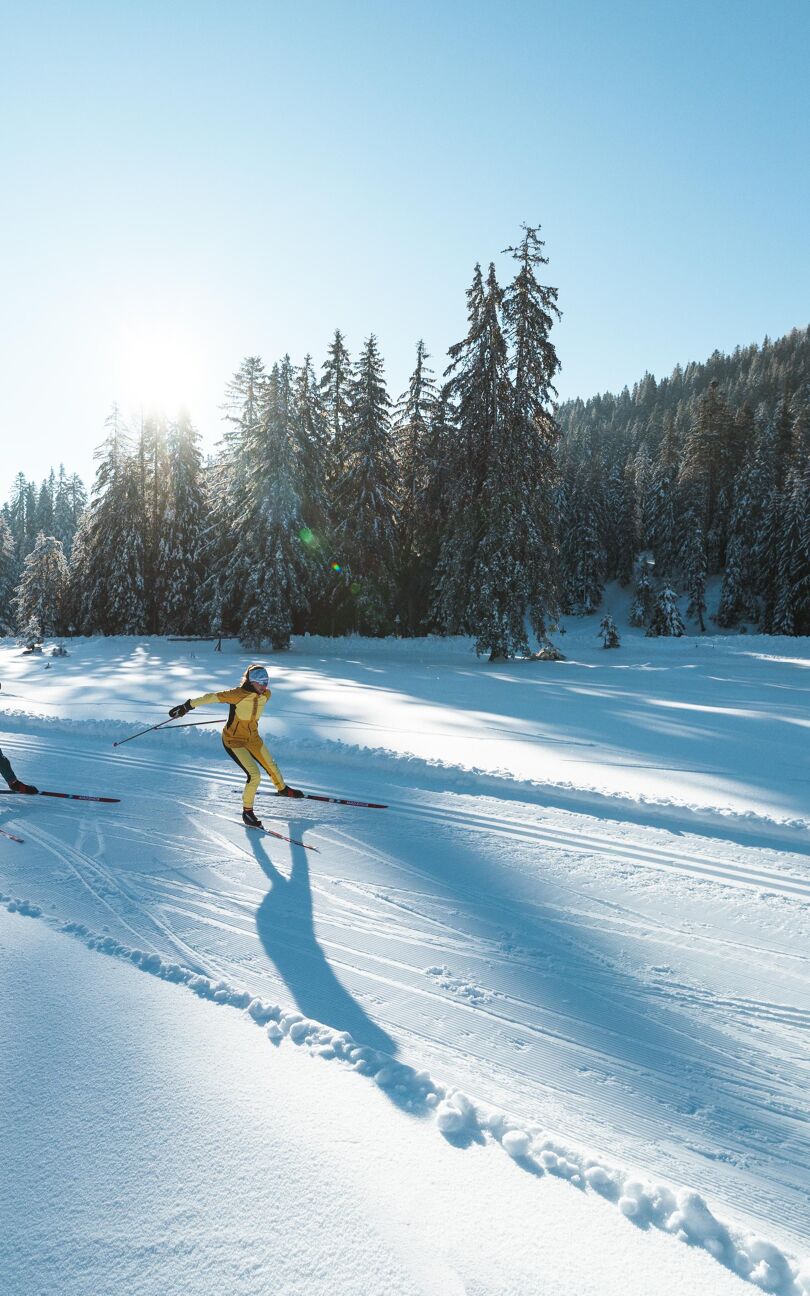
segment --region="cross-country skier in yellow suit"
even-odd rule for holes
[[[271,694],[268,672],[263,665],[253,664],[247,668],[237,688],[205,694],[170,709],[169,714],[172,718],[179,718],[195,707],[215,703],[229,704],[229,715],[222,734],[223,745],[230,756],[246,775],[243,797],[243,822],[250,827],[263,827],[252,808],[261,777],[261,766],[270,776],[280,797],[301,798],[304,793],[287,785],[275,761],[259,735],[258,725],[264,708]]]

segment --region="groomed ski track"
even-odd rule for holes
[[[363,767],[362,788],[336,778],[340,761],[311,760],[287,774],[312,789],[386,799],[388,812],[259,801],[266,824],[318,846],[319,855],[247,832],[239,822],[234,778],[212,743],[195,734],[167,768],[164,748],[113,753],[101,737],[80,736],[83,726],[53,722],[47,737],[4,731],[0,740],[14,760],[48,786],[69,785],[122,797],[121,806],[89,806],[22,799],[0,806],[0,822],[26,838],[26,849],[9,846],[2,860],[3,890],[39,906],[45,915],[74,923],[302,1013],[528,1121],[658,1178],[698,1187],[718,1211],[801,1252],[807,1207],[806,1059],[798,1046],[810,1025],[810,1011],[800,1006],[810,971],[810,953],[798,938],[810,894],[808,854],[552,808],[547,795],[504,786],[504,795],[441,791],[442,770],[378,757]]]

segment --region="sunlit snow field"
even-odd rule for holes
[[[568,660],[489,665],[464,641],[295,640],[291,651],[268,658],[273,689],[263,733],[289,782],[307,789],[388,803],[387,811],[272,800],[265,784],[256,804],[268,828],[305,845],[245,831],[239,819],[239,775],[221,750],[218,725],[161,731],[115,749],[112,742],[164,717],[172,703],[237,681],[247,657],[237,645],[120,639],[68,641],[69,657],[25,656],[12,641],[0,641],[0,743],[20,777],[44,787],[119,796],[116,807],[0,796],[0,827],[25,839],[22,845],[0,836],[1,937],[8,1165],[28,1163],[40,1130],[47,1129],[51,1174],[5,1176],[3,1211],[18,1203],[6,1244],[14,1261],[12,1292],[91,1290],[105,1245],[116,1257],[110,1291],[131,1291],[132,1258],[153,1239],[142,1290],[489,1292],[545,1292],[810,1290],[795,1260],[809,1249],[810,1185],[807,1110],[810,860],[810,642],[742,634],[652,641],[625,629],[619,650],[603,651],[591,617],[557,639]],[[165,1194],[150,1186],[146,1234],[129,1183],[141,1170],[138,1125],[167,1158]],[[340,1163],[356,1227],[341,1228],[341,1194],[306,1185],[314,1160],[321,1185]],[[222,1113],[212,1146],[243,1144],[204,1172],[208,1109]],[[318,1255],[335,1242],[332,1280],[305,1254],[307,1231],[317,1228]],[[215,1247],[204,1223],[219,1210],[230,1223]],[[60,1076],[89,1102],[59,1105]],[[55,1281],[59,1237],[73,1286]],[[384,1155],[403,1190],[385,1197]],[[288,1203],[268,1238],[261,1214]],[[264,1177],[277,1160],[286,1167],[282,1185]],[[364,1283],[350,1277],[373,1251]],[[225,719],[215,707],[188,719]],[[84,1143],[84,1178],[72,1163]]]

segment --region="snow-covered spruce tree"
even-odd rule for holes
[[[241,520],[248,516],[252,491],[251,477],[271,471],[273,464],[252,458],[263,443],[261,428],[262,414],[267,398],[267,377],[262,360],[257,356],[246,357],[226,388],[225,417],[227,425],[210,478],[210,523],[205,532],[204,568],[207,573],[203,590],[204,617],[215,633],[239,634],[245,589],[251,565],[248,547],[239,539]]]
[[[53,531],[57,538],[62,542],[66,557],[70,560],[73,542],[81,518],[87,508],[88,498],[84,484],[78,474],[67,475],[63,465],[60,466],[55,485],[53,511]]]
[[[294,621],[293,632],[326,632],[330,629],[332,582],[328,579],[333,548],[331,533],[331,514],[327,484],[327,472],[330,460],[327,422],[319,383],[314,372],[311,357],[307,355],[302,366],[296,370],[294,381],[294,416],[293,425],[300,487],[301,515],[305,521],[299,537],[310,553],[309,576],[309,609],[304,620]]]
[[[657,503],[654,482],[654,467],[646,444],[642,443],[634,457],[635,501],[635,511],[634,528],[638,550],[646,550],[652,547],[652,541],[655,523]]]
[[[680,453],[675,428],[674,418],[670,415],[665,421],[661,445],[653,464],[650,485],[651,505],[650,543],[654,554],[657,568],[663,575],[672,576],[676,565],[677,545],[677,532],[675,510],[675,495]]]
[[[802,475],[795,468],[790,471],[785,484],[785,512],[778,557],[777,592],[772,626],[774,634],[801,635],[810,633],[810,462]]]
[[[713,380],[701,401],[685,442],[679,484],[684,522],[679,547],[681,554],[688,536],[696,524],[700,526],[705,539],[712,542],[711,552],[707,552],[708,567],[714,571],[723,564],[728,505],[727,497],[720,498],[733,439],[733,428],[731,415],[717,380]]]
[[[164,448],[166,480],[161,499],[160,529],[156,537],[155,558],[155,601],[157,632],[163,634],[185,634],[200,633],[206,629],[204,608],[200,606],[199,593],[203,576],[203,547],[207,516],[207,501],[203,478],[202,456],[199,447],[200,438],[187,413],[182,412],[167,431]]]
[[[41,484],[37,498],[36,517],[35,524],[37,528],[37,539],[41,533],[52,537],[54,530],[54,510],[55,474],[52,468],[48,479],[44,480]]]
[[[16,559],[21,572],[22,562],[27,552],[26,543],[30,528],[27,513],[29,502],[29,486],[24,474],[18,473],[14,480],[11,491],[10,499],[6,509],[6,516],[14,543]]]
[[[556,512],[556,454],[561,432],[550,411],[557,392],[552,382],[561,365],[550,337],[554,321],[561,319],[556,288],[538,282],[537,268],[548,264],[538,227],[523,226],[523,239],[509,250],[518,264],[517,274],[504,293],[503,306],[506,338],[511,350],[512,408],[509,424],[510,446],[515,468],[521,470],[525,487],[511,521],[517,530],[512,542],[521,547],[512,557],[527,576],[524,612],[539,639],[546,639],[549,622],[557,618],[560,604],[559,589],[558,518]],[[509,643],[510,652],[518,648],[517,638]]]
[[[677,595],[670,585],[665,584],[658,594],[647,633],[647,637],[669,636],[680,637],[684,634],[685,627],[679,611]]]
[[[604,478],[601,499],[600,532],[603,542],[605,554],[605,576],[606,580],[617,579],[620,565],[620,538],[623,520],[623,505],[624,489],[623,476],[616,465],[609,466],[603,463]],[[564,527],[562,516],[560,525]]]
[[[240,642],[254,651],[268,643],[274,649],[287,649],[296,616],[300,616],[308,609],[312,577],[312,559],[300,536],[304,525],[301,509],[301,492],[295,430],[294,371],[288,355],[279,365],[274,365],[265,389],[257,423],[244,447],[252,470],[247,480],[246,513],[234,519],[231,535],[233,554],[229,568],[243,581],[238,612]]]
[[[616,648],[620,646],[620,640],[619,633],[614,620],[610,613],[606,613],[603,617],[600,623],[599,633],[603,640],[603,646],[605,649],[612,648]]]
[[[552,380],[559,363],[548,335],[557,311],[555,290],[538,284],[535,267],[546,262],[537,230],[524,226],[524,238],[513,252],[520,268],[506,295],[499,287],[492,264],[485,285],[478,265],[468,296],[468,332],[465,339],[450,349],[449,386],[456,408],[458,434],[454,453],[450,508],[437,571],[435,612],[446,630],[474,634],[478,653],[488,652],[490,660],[528,652],[527,620],[542,640],[559,607],[559,584],[554,453],[559,431],[547,407],[554,390]],[[501,323],[502,309],[511,346],[511,358]]]
[[[773,450],[774,482],[777,489],[781,491],[784,487],[792,465],[793,433],[795,415],[792,405],[791,394],[787,386],[777,405],[772,428],[772,444]]]
[[[32,552],[26,557],[22,577],[16,591],[13,604],[18,626],[22,629],[36,619],[42,636],[63,634],[65,627],[65,607],[69,581],[69,573],[61,542],[52,536],[46,536],[40,531]]]
[[[390,403],[385,384],[383,366],[375,336],[371,335],[355,365],[352,389],[351,409],[340,473],[335,485],[335,538],[352,596],[349,624],[357,631],[370,634],[384,633],[393,626],[392,598],[395,578],[397,487],[395,450],[391,429]]]
[[[684,536],[680,559],[686,591],[690,599],[687,611],[687,616],[698,621],[700,631],[704,632],[706,628],[704,618],[706,608],[705,593],[707,568],[705,540],[700,522],[695,513],[690,513],[684,525]]]
[[[165,591],[158,565],[158,551],[163,530],[170,489],[166,448],[167,424],[163,415],[150,415],[142,419],[136,442],[134,460],[137,464],[140,499],[140,524],[143,547],[145,604],[145,627],[147,634],[161,633],[160,601]]]
[[[616,575],[622,585],[626,586],[631,580],[639,544],[636,527],[638,512],[636,504],[635,461],[633,456],[628,456],[622,474],[618,519],[618,529],[616,541],[617,556]]]
[[[71,593],[71,608],[79,614],[78,630],[82,633],[103,633],[107,635],[144,633],[146,614],[144,579],[143,503],[140,463],[133,454],[118,411],[115,407],[106,421],[107,437],[96,453],[98,467],[86,526],[83,531],[80,561],[72,567],[72,580],[81,587]]]
[[[434,411],[429,424],[424,450],[425,464],[424,474],[425,488],[421,509],[421,544],[419,569],[414,585],[414,605],[422,609],[417,625],[426,632],[440,632],[442,627],[436,616],[434,592],[444,529],[451,512],[454,486],[453,475],[458,433],[455,408],[451,397],[449,384],[445,383],[439,390]]]
[[[742,620],[757,621],[759,614],[756,596],[755,547],[758,525],[761,511],[756,498],[758,494],[757,477],[759,466],[756,461],[741,468],[734,484],[735,504],[729,522],[729,535],[726,553],[726,562],[716,616],[716,623],[725,629],[735,626]]]
[[[468,331],[465,339],[449,348],[450,364],[446,371],[449,395],[455,407],[456,436],[452,451],[449,508],[445,522],[435,585],[435,616],[446,632],[475,634],[479,639],[480,588],[488,573],[482,569],[481,550],[489,519],[485,490],[490,464],[497,458],[501,426],[511,407],[507,348],[501,325],[502,291],[498,285],[492,264],[485,289],[481,268],[477,263],[468,293]],[[495,653],[499,645],[493,645],[490,651]],[[479,651],[486,649],[482,641]]]
[[[25,535],[22,549],[18,551],[18,556],[23,559],[34,547],[39,529],[37,524],[38,504],[38,492],[34,482],[29,481],[26,488],[25,513]]]
[[[60,464],[58,474],[52,474],[54,478],[52,499],[53,511],[52,533],[61,541],[66,558],[69,562],[73,531],[71,527],[68,506],[68,479],[64,464]]]
[[[329,453],[327,464],[327,484],[331,492],[345,467],[347,430],[351,419],[351,409],[354,378],[351,359],[345,345],[345,339],[340,330],[336,329],[327,353],[327,358],[322,367],[320,386],[322,404],[327,424],[327,441]]]
[[[0,634],[10,634],[13,618],[12,601],[17,575],[14,540],[6,518],[0,513]]]
[[[92,624],[92,610],[86,582],[89,574],[88,547],[91,519],[91,514],[88,508],[81,517],[74,536],[68,565],[69,571],[69,580],[65,603],[65,621],[68,633],[86,633]]]
[[[599,606],[603,593],[606,564],[606,555],[601,539],[599,522],[604,513],[604,499],[599,474],[599,465],[593,455],[587,455],[571,466],[566,497],[566,512],[561,521],[562,540],[560,546],[563,576],[563,605],[565,612],[576,615],[589,615]]]
[[[631,626],[638,627],[649,625],[651,619],[656,600],[656,592],[652,574],[652,563],[645,560],[645,556],[641,555],[635,566],[635,578],[633,598],[630,607],[628,619]]]
[[[330,524],[327,484],[327,466],[329,462],[329,428],[320,385],[314,371],[311,356],[307,355],[302,365],[296,372],[294,380],[294,412],[293,427],[301,495],[301,508],[306,526],[313,534],[317,542],[316,549],[322,556],[327,549]]]
[[[784,518],[786,513],[786,499],[776,485],[772,485],[765,500],[756,534],[755,545],[757,572],[757,590],[762,605],[761,626],[765,634],[774,633],[776,608],[784,587],[782,572]]]
[[[434,539],[441,515],[429,511],[432,484],[437,474],[435,435],[438,430],[439,399],[424,341],[417,342],[416,363],[406,392],[401,396],[394,409],[393,424],[400,483],[400,502],[397,533],[397,599],[403,631],[408,635],[417,634],[427,618],[436,554]]]

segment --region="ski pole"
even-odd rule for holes
[[[174,728],[189,727],[194,727],[204,725],[219,724],[223,724],[222,718],[212,719],[204,721],[190,722],[185,722],[174,726]]]
[[[112,744],[114,748],[141,736],[147,733],[161,728],[171,723],[172,717],[158,724],[149,727],[137,732],[122,740],[117,741]]]
[[[159,724],[143,730],[124,739],[113,743],[113,747],[117,747],[147,733],[163,727],[171,723],[171,718]],[[194,727],[203,725],[218,724],[222,723],[221,719],[206,720],[208,721],[189,722],[175,725],[174,728],[187,727]]]

